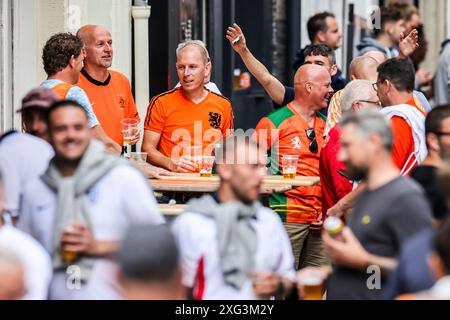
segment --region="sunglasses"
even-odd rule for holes
[[[315,153],[319,152],[318,151],[318,144],[316,138],[316,134],[314,128],[310,128],[306,130],[305,131],[307,136],[310,141],[309,148],[310,152]]]

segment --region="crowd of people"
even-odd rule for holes
[[[333,13],[325,12],[314,15],[306,23],[311,44],[299,51],[293,64],[295,75],[292,87],[282,84],[249,50],[243,30],[235,23],[227,29],[226,37],[247,68],[273,101],[275,110],[261,119],[250,135],[234,129],[233,105],[211,81],[212,60],[203,41],[191,40],[181,43],[175,52],[179,85],[151,99],[145,115],[138,115],[129,80],[122,73],[112,70],[113,42],[110,32],[99,25],[82,26],[76,34],[56,33],[44,45],[42,59],[48,78],[24,97],[21,104],[22,132],[11,130],[0,136],[0,299],[197,299],[311,299],[311,287],[319,287],[315,299],[450,299],[450,217],[450,111],[448,81],[449,46],[445,43],[434,82],[434,103],[429,104],[433,90],[420,91],[432,82],[430,73],[420,68],[426,45],[418,9],[412,5],[398,4],[380,8],[380,27],[358,45],[359,55],[350,62],[347,80],[337,65],[335,51],[341,47],[343,35]],[[190,194],[154,193],[148,179],[195,172],[199,166],[196,158],[185,150],[197,146],[215,156],[215,172],[221,181],[216,192],[197,196]],[[260,190],[266,175],[282,175],[282,156],[298,156],[296,175],[321,178],[317,185],[295,187],[281,194],[272,193],[262,205]],[[143,132],[137,129],[127,143],[148,153],[145,166],[122,157],[124,140],[121,124],[122,119],[144,120]],[[169,200],[185,204],[187,208],[174,221],[162,215],[158,204]],[[341,223],[332,231],[329,226],[333,218]]]

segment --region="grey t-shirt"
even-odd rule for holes
[[[448,44],[443,47],[443,49],[439,61],[436,72],[434,83],[434,95],[435,105],[439,105],[446,104],[450,102],[450,45]]]
[[[418,184],[408,177],[400,177],[374,190],[366,190],[360,197],[348,222],[349,227],[366,250],[373,255],[395,258],[398,254],[402,243],[411,236],[431,226],[431,211],[421,188]],[[370,290],[367,285],[367,281],[373,273],[336,266],[328,283],[327,299],[331,300],[342,299],[361,299],[365,300],[374,299],[381,299],[386,280],[381,278],[381,288]]]

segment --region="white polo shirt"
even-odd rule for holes
[[[5,198],[5,209],[11,212],[15,215],[19,214],[20,198],[25,185],[30,181],[43,174],[48,166],[50,159],[54,156],[54,152],[50,144],[42,139],[23,133],[14,132],[9,134],[0,140],[0,171],[3,177],[3,183]]]
[[[214,219],[195,213],[186,212],[177,218],[171,227],[180,251],[183,274],[183,283],[186,287],[194,288],[194,296],[198,299],[215,300],[224,299],[251,300],[256,299],[254,294],[250,277],[239,290],[227,284],[221,271],[220,259],[218,247],[218,234],[217,225]],[[262,208],[257,214],[257,219],[254,220],[253,225],[257,233],[257,249],[255,253],[256,263],[255,271],[263,272],[274,272],[280,276],[295,281],[294,260],[290,243],[285,230],[277,214],[267,208]]]
[[[140,172],[130,165],[123,165],[115,168],[102,178],[87,193],[91,206],[91,212],[90,217],[93,230],[91,230],[96,240],[111,241],[120,241],[124,236],[130,224],[148,223],[157,224],[164,223],[164,219],[159,210],[149,184]],[[52,249],[52,242],[54,234],[55,212],[57,199],[56,194],[40,179],[36,179],[25,188],[22,205],[23,210],[18,222],[18,226],[38,240],[49,253]],[[107,259],[99,258],[95,263],[89,281],[79,290],[72,290],[67,286],[68,274],[62,271],[55,272],[50,291],[50,298],[55,299],[121,299],[119,287],[115,280],[117,268],[115,264]]]
[[[46,300],[48,296],[49,285],[52,277],[52,266],[50,258],[48,254],[42,246],[34,239],[29,235],[18,229],[9,225],[0,226],[0,246],[10,250],[16,254],[21,261],[25,271],[25,280],[26,294],[23,299],[26,300]]]

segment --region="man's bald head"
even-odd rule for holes
[[[371,57],[377,61],[379,65],[380,64],[381,64],[387,60],[387,55],[382,52],[374,50],[366,52],[363,56],[367,57]]]
[[[367,56],[360,56],[353,59],[350,65],[349,69],[350,75],[350,79],[353,80],[359,79],[360,80],[371,80],[376,81],[378,72],[377,71],[379,64],[374,58]]]
[[[331,97],[333,90],[331,87],[331,77],[327,69],[322,66],[312,64],[308,64],[302,66],[298,69],[294,79],[295,91],[295,100],[299,104],[307,105],[315,110],[319,110],[326,107],[328,105],[328,101]]]
[[[87,25],[82,27],[78,30],[77,35],[83,42],[85,46],[86,52],[85,65],[87,68],[98,69],[103,69],[111,67],[112,63],[113,54],[112,41],[112,37],[110,32],[105,28],[101,26],[95,25]]]
[[[316,80],[318,78],[330,78],[330,75],[326,68],[322,66],[312,64],[308,64],[301,66],[297,71],[294,80],[295,84],[296,84],[300,82],[305,82],[309,81],[312,82]]]

